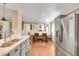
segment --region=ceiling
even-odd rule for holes
[[[23,21],[28,22],[47,22],[52,20],[60,14],[66,14],[70,12],[79,7],[79,4],[75,3],[7,3],[6,6],[6,18],[9,19],[11,18],[11,11],[14,10],[22,10]],[[0,17],[2,17],[2,12],[0,12]],[[2,6],[2,4],[0,4],[1,8]],[[1,11],[1,10],[0,9],[0,11]]]

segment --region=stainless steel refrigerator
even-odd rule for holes
[[[79,54],[79,10],[77,10],[73,12],[62,18],[61,16],[57,17],[55,20],[55,37],[56,51],[56,55],[59,56],[78,56]]]

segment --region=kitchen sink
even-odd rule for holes
[[[11,40],[11,42],[17,42],[21,40],[19,39],[15,39]]]
[[[13,39],[13,40],[3,43],[0,47],[9,47],[16,43],[17,42],[21,41],[19,40],[21,39]]]
[[[1,47],[8,47],[14,44],[14,42],[6,42],[5,44],[4,42],[2,46],[0,46]]]

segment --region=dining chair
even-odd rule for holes
[[[47,33],[42,33],[43,39],[42,41],[47,43]]]
[[[34,33],[34,39],[36,43],[39,39],[38,36],[39,38],[39,33]]]

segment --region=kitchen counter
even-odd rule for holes
[[[18,42],[17,42],[14,44],[8,47],[0,47],[0,55],[2,56],[3,54],[3,56],[7,54],[19,45],[24,41],[28,39],[26,38],[29,38],[29,36],[23,36],[17,39],[22,39]],[[17,37],[12,37],[12,39],[16,38]]]

